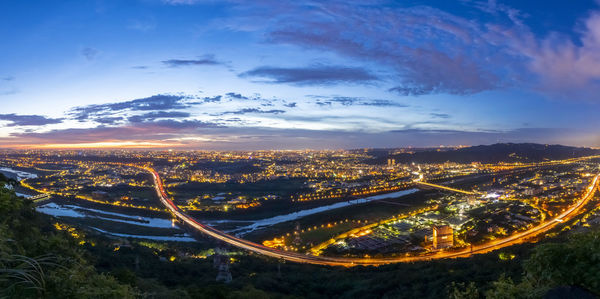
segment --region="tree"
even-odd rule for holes
[[[523,263],[524,275],[520,283],[514,283],[511,279],[503,277],[493,283],[493,288],[485,294],[490,298],[533,298],[542,297],[548,290],[563,286],[571,286],[588,291],[596,295],[600,294],[600,231],[596,230],[586,233],[580,233],[572,235],[561,243],[552,243],[542,244],[536,247],[529,258]]]
[[[93,266],[87,261],[75,240],[64,232],[54,230],[48,219],[42,219],[35,211],[31,201],[22,199],[16,196],[14,192],[1,185],[0,190],[0,250],[0,297],[33,298],[45,297],[56,298],[133,298],[137,293],[128,285],[121,284],[111,276],[97,273]]]
[[[470,282],[469,284],[465,285],[465,283],[458,283],[452,282],[448,290],[448,299],[479,299],[479,292],[474,282]]]

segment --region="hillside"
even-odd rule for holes
[[[600,154],[600,150],[593,149],[589,148],[558,145],[547,145],[528,143],[497,143],[499,144],[474,146],[453,150],[439,151],[435,149],[427,151],[423,151],[393,155],[389,155],[389,158],[395,158],[397,163],[442,163],[447,161],[461,163],[479,162],[486,163],[509,162],[538,162],[548,160],[554,160]]]

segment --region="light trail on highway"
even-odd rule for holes
[[[128,165],[144,169],[152,174],[155,185],[155,189],[163,205],[176,217],[200,232],[238,248],[274,258],[295,262],[322,265],[351,267],[359,265],[372,266],[403,262],[425,261],[434,259],[466,257],[475,254],[484,253],[523,242],[530,238],[548,231],[560,223],[571,219],[592,199],[598,187],[600,174],[595,176],[582,197],[578,202],[556,217],[526,231],[501,239],[492,242],[458,251],[441,251],[434,254],[422,256],[413,256],[386,258],[353,258],[320,256],[280,250],[271,248],[233,236],[199,222],[182,211],[169,197],[166,193],[161,178],[153,168]]]
[[[462,190],[445,186],[436,184],[429,183],[421,181],[416,181],[416,184],[422,185],[434,188],[450,191],[460,193],[471,195],[477,195],[477,194],[481,195],[481,193],[473,192],[475,191],[470,191]]]

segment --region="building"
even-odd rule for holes
[[[300,226],[299,222],[296,222],[296,224],[294,232],[294,239],[292,243],[297,247],[300,247],[302,243],[300,235]]]
[[[467,198],[467,203],[470,205],[476,205],[477,203],[478,198],[477,195],[468,195]]]
[[[453,246],[453,228],[448,225],[444,225],[440,226],[433,226],[433,248],[436,249],[448,248]]]
[[[544,191],[543,190],[542,188],[528,188],[522,192],[524,193],[522,194],[529,196],[535,196],[540,194]]]
[[[92,198],[96,200],[104,200],[108,199],[108,193],[104,191],[93,191],[91,194]]]
[[[387,164],[388,167],[394,167],[396,163],[395,159],[388,159]]]

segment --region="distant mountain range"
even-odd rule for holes
[[[509,162],[538,162],[548,160],[564,159],[591,155],[600,154],[600,150],[582,147],[575,147],[559,145],[548,145],[529,143],[497,143],[499,144],[475,146],[450,150],[440,150],[436,149],[426,150],[422,150],[411,153],[392,154],[392,152],[388,152],[387,158],[395,159],[397,163],[442,163],[447,161],[461,163],[479,162],[486,163]],[[383,163],[387,162],[378,154],[376,159]]]

